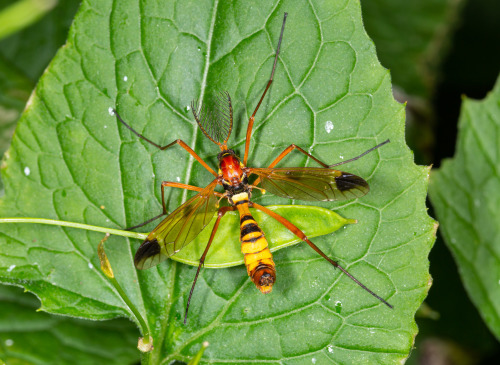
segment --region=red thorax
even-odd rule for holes
[[[227,154],[222,157],[220,161],[220,168],[222,176],[225,181],[229,181],[233,185],[237,185],[241,183],[243,173],[242,169],[240,165],[240,160],[235,156],[231,154]]]

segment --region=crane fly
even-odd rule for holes
[[[164,194],[165,187],[174,187],[199,192],[167,216],[148,236],[138,249],[135,256],[135,266],[139,269],[146,269],[156,265],[175,254],[191,242],[207,225],[217,212],[217,218],[206,247],[200,259],[187,302],[184,323],[186,323],[189,305],[203,263],[213,241],[222,218],[227,212],[238,211],[240,218],[240,234],[241,248],[248,275],[259,290],[265,294],[270,293],[276,280],[276,271],[274,262],[264,233],[252,216],[249,208],[254,208],[262,211],[278,221],[330,263],[341,271],[367,292],[392,309],[388,302],[368,288],[337,263],[320,250],[301,230],[284,218],[263,206],[251,201],[252,189],[261,189],[281,197],[309,201],[334,201],[358,198],[369,192],[369,186],[365,180],[355,175],[331,168],[356,160],[389,142],[389,139],[371,148],[358,156],[336,164],[327,165],[301,148],[293,144],[288,147],[266,168],[253,168],[247,166],[252,130],[256,114],[273,80],[284,31],[287,14],[285,12],[270,79],[248,123],[243,161],[238,157],[234,150],[228,148],[227,144],[233,127],[233,109],[230,95],[226,92],[218,92],[213,99],[212,108],[194,101],[191,106],[194,117],[203,134],[220,148],[218,172],[216,172],[193,150],[186,143],[179,139],[164,146],[156,144],[133,129],[115,112],[118,120],[127,128],[140,138],[161,150],[165,150],[177,144],[185,150],[214,176],[214,180],[203,188],[175,182],[163,181],[161,187],[163,213],[131,229],[140,227],[167,213]],[[293,150],[300,151],[323,167],[297,167],[275,168],[277,164]],[[219,201],[225,197],[230,205],[219,208]],[[221,193],[214,190],[221,184],[225,192]],[[250,176],[257,176],[252,185],[248,181]]]

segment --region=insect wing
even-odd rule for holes
[[[309,201],[324,201],[345,200],[358,198],[368,193],[369,187],[365,180],[355,175],[337,170],[326,168],[320,168],[297,167],[293,168],[251,168],[249,172],[260,177],[262,188],[275,195],[287,198]]]
[[[138,249],[135,256],[135,266],[139,269],[146,269],[156,265],[173,255],[184,247],[194,239],[205,227],[212,219],[216,210],[217,197],[214,194],[214,190],[217,184],[217,180],[215,180],[195,196],[190,199],[170,214],[152,231]]]

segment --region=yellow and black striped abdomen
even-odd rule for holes
[[[241,233],[240,237],[242,254],[244,254],[244,259],[248,274],[258,289],[265,294],[271,292],[274,283],[276,279],[275,265],[264,234],[250,213],[248,203],[248,193],[241,193],[232,197],[232,199],[238,209],[240,216],[240,225]]]

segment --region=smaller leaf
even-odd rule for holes
[[[430,197],[440,221],[442,234],[457,263],[462,280],[470,298],[495,336],[500,339],[500,210],[500,152],[499,145],[500,115],[500,77],[493,91],[482,101],[464,99],[459,124],[459,134],[456,153],[453,159],[445,160],[440,169],[434,171],[431,176]]]
[[[277,205],[265,207],[282,216],[291,222],[304,232],[310,238],[325,235],[333,232],[348,224],[355,223],[355,220],[347,219],[328,209],[315,206],[293,205]],[[204,266],[208,268],[225,268],[244,264],[239,242],[240,229],[238,212],[228,212],[222,220],[216,235],[205,260]],[[271,252],[274,252],[302,241],[290,231],[278,222],[266,214],[255,209],[251,209],[252,215],[266,235]],[[170,258],[189,265],[197,266],[205,248],[215,223],[215,218],[205,228],[187,247]]]

